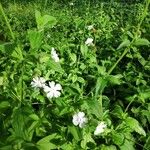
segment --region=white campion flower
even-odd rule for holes
[[[31,83],[31,86],[35,88],[43,88],[45,85],[46,80],[42,77],[37,77],[33,78],[33,79]]]
[[[87,38],[87,40],[85,42],[86,45],[89,46],[93,45],[93,39],[91,38]]]
[[[60,96],[61,94],[61,92],[59,92],[63,89],[62,88],[60,84],[56,84],[54,83],[56,82],[52,81],[47,84],[50,86],[44,86],[44,90],[46,93],[48,98],[51,98],[56,97],[56,98]]]
[[[52,60],[53,58],[55,62],[59,62],[59,58],[57,53],[56,52],[54,48],[51,49],[51,54]]]
[[[96,128],[95,132],[94,130],[94,135],[98,135],[104,132],[104,131],[107,126],[105,123],[106,122],[101,121],[103,122],[100,122]]]
[[[75,4],[72,2],[70,2],[69,5],[72,6]]]
[[[86,124],[84,123],[87,123],[87,118],[85,117],[85,113],[83,112],[79,112],[73,115],[73,120],[72,121],[75,126],[78,126],[78,124],[80,128],[84,128],[82,127]]]
[[[93,29],[93,25],[91,25],[87,26],[88,31],[89,30],[92,30]]]

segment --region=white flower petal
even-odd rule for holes
[[[52,92],[48,92],[47,94],[47,98],[52,98],[53,97],[53,93]]]
[[[94,132],[94,135],[98,135],[104,132],[106,127],[108,126],[103,122],[102,122],[100,123],[99,123]]]
[[[62,90],[62,86],[60,84],[56,84],[55,88],[57,89],[55,90]]]
[[[76,114],[73,116],[73,120],[72,121],[75,126],[77,126],[79,124],[78,117]]]
[[[53,95],[55,96],[53,97],[57,97],[56,98],[60,96],[62,94],[58,91],[54,91]]]
[[[85,115],[85,113],[83,112],[79,112],[78,115],[78,117],[83,118]]]
[[[49,82],[49,84],[50,88],[54,88],[55,87],[55,83],[56,82],[53,81]]]

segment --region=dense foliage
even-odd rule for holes
[[[48,150],[52,149],[73,150],[84,150],[88,149],[93,150],[150,150],[150,50],[150,25],[149,0],[141,1],[104,1],[64,1],[51,1],[45,0],[37,2],[33,0],[29,2],[19,1],[2,1],[0,5],[0,109],[0,150]]]

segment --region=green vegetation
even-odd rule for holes
[[[149,0],[124,2],[126,0],[118,1],[112,1],[87,0],[75,1],[60,0],[54,1],[42,0],[32,1],[10,0],[6,1],[2,0],[0,4],[0,108],[0,150],[49,150],[53,149],[68,150],[150,150],[150,47],[150,11]]]

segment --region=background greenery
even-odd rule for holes
[[[24,1],[10,0],[6,1],[2,0],[1,3],[3,7],[4,13],[0,12],[0,97],[0,149],[5,150],[16,150],[37,149],[41,150],[58,149],[70,150],[74,149],[121,150],[134,150],[139,149],[150,150],[150,87],[150,45],[148,40],[150,39],[150,9],[148,5],[149,1],[131,0],[133,1],[107,1],[91,0],[69,1],[65,0],[49,1]],[[42,76],[51,81],[53,80],[59,82],[63,88],[63,92],[61,97],[52,101],[48,100],[42,91],[33,89],[30,84],[34,76]],[[84,111],[89,119],[88,123],[84,129],[79,129],[72,124],[72,115],[78,111]],[[97,125],[97,122],[103,120],[108,123],[108,131],[101,136],[95,137],[93,133]],[[51,47],[55,47],[61,59],[60,64],[54,63],[50,58]],[[43,21],[41,26],[39,25],[35,13],[36,9],[41,13],[41,19],[46,13],[52,21],[47,23]],[[94,40],[94,47],[89,47],[85,46],[85,40],[91,36]],[[88,31],[86,26],[94,24],[94,29]],[[69,5],[72,1],[74,5]]]

